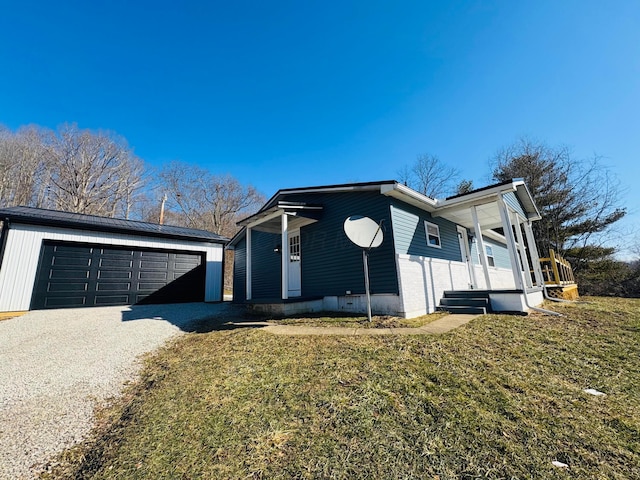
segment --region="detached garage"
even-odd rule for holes
[[[83,307],[148,303],[215,302],[223,299],[223,249],[228,239],[210,232],[179,227],[26,207],[0,208],[0,215],[3,225],[0,247],[0,312],[10,312],[52,308]]]

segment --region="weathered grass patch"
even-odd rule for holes
[[[627,479],[640,477],[640,300],[593,299],[591,304],[553,305],[567,317],[487,315],[442,336],[338,337],[288,337],[272,335],[250,328],[187,335],[149,359],[142,379],[121,402],[102,414],[104,422],[93,441],[66,453],[67,463],[54,469],[49,478],[406,478],[473,479],[588,478]],[[597,398],[582,392],[590,386],[608,395]],[[570,465],[566,470],[552,466],[553,459]]]
[[[365,328],[416,328],[430,323],[446,315],[443,311],[432,314],[424,315],[419,317],[408,319],[390,316],[373,316],[371,323],[366,316],[355,317],[346,315],[342,316],[328,316],[328,314],[319,314],[311,316],[299,317],[290,317],[274,320],[274,323],[282,325],[294,325],[307,326],[330,327]]]

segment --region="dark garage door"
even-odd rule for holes
[[[112,246],[79,244],[66,242],[44,242],[32,300],[32,309],[125,305],[140,303],[171,303],[204,301],[205,279],[205,265],[201,253],[122,248]]]

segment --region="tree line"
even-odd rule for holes
[[[207,230],[231,238],[237,231],[236,222],[257,210],[266,200],[252,185],[244,185],[230,175],[219,175],[198,166],[176,161],[155,170],[137,156],[124,138],[112,132],[81,129],[76,124],[65,124],[54,130],[36,126],[23,127],[15,131],[0,126],[0,207],[21,205],[158,223],[163,208],[164,223]],[[567,147],[551,147],[542,142],[522,138],[496,152],[489,162],[488,184],[523,177],[542,215],[542,220],[533,223],[538,249],[545,256],[552,248],[570,261],[583,294],[640,296],[640,244],[637,240],[637,258],[633,262],[616,260],[617,247],[612,242],[616,224],[627,212],[621,204],[619,181],[598,157],[577,159]],[[432,154],[421,154],[414,162],[398,169],[399,181],[432,198],[441,198],[474,190],[473,182]]]
[[[498,150],[489,161],[490,172],[488,183],[508,181],[517,178],[523,178],[541,212],[542,220],[533,223],[537,249],[543,257],[552,249],[570,261],[581,292],[589,295],[640,296],[640,238],[633,239],[633,232],[618,232],[617,224],[628,212],[621,199],[622,188],[614,173],[605,165],[600,157],[578,158],[565,146],[552,147],[542,142],[522,137],[511,144]],[[399,170],[398,177],[409,186],[430,197],[439,198],[470,192],[474,188],[472,180],[462,179],[460,171],[451,167],[432,154],[422,154],[411,164]],[[618,260],[619,242],[635,244],[635,260]]]
[[[149,166],[135,154],[124,138],[111,132],[80,129],[76,124],[65,124],[55,130],[34,126],[22,127],[15,132],[0,126],[0,207],[20,205],[60,210],[76,213],[141,220],[158,223],[162,199],[166,195],[166,222],[174,225],[207,230],[225,236],[236,234],[236,221],[259,208],[265,198],[253,187],[241,185],[239,181],[229,175],[216,175],[205,169],[176,161],[157,170]]]

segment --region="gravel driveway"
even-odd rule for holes
[[[140,367],[139,356],[155,349],[171,337],[196,329],[199,320],[214,317],[226,318],[233,315],[234,307],[228,303],[216,304],[193,303],[181,304],[32,311],[21,317],[0,321],[0,479],[32,478],[36,469],[63,449],[81,440],[91,428],[94,406],[119,393],[124,383],[134,378]]]

